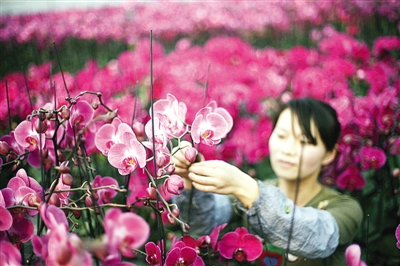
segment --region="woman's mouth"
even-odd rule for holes
[[[287,168],[291,168],[295,166],[295,163],[293,163],[286,161],[282,160],[278,160],[278,164],[282,167]]]

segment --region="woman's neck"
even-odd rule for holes
[[[295,199],[296,196],[297,182],[296,180],[292,181],[284,180],[280,179],[278,185],[279,188],[285,193],[287,197],[293,201],[296,201],[296,205],[302,207],[304,206],[320,192],[322,188],[322,186],[317,180],[313,179],[307,179],[301,180],[298,190],[297,199]]]

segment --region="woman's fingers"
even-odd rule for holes
[[[198,190],[205,192],[212,192],[217,193],[216,189],[214,188],[216,187],[204,185],[194,182],[192,182],[192,186],[193,186]]]
[[[198,174],[198,175],[207,176],[217,177],[223,175],[226,169],[225,165],[223,161],[219,161],[215,160],[217,161],[205,161],[197,163],[192,164],[189,168],[189,171]]]

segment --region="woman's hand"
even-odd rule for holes
[[[184,179],[186,189],[191,189],[192,186],[191,181],[188,177],[189,172],[189,168],[191,164],[192,163],[188,161],[185,156],[185,152],[189,147],[193,147],[191,143],[187,141],[181,141],[179,147],[175,147],[172,152],[173,156],[171,157],[171,161],[172,161],[175,167],[174,175],[175,174],[176,174],[180,176]]]
[[[223,161],[217,160],[213,160],[209,161],[204,161],[192,164],[189,168],[188,178],[192,181],[192,185],[197,189],[204,192],[208,192],[220,194],[231,194],[238,198],[242,203],[245,206],[249,208],[259,195],[259,187],[257,182],[253,178],[246,174],[236,167]]]

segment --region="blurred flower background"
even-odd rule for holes
[[[43,183],[50,184],[58,170],[75,164],[74,158],[59,161],[50,157],[38,160],[36,147],[16,145],[12,140],[25,139],[27,135],[40,142],[39,129],[25,119],[35,110],[52,110],[50,103],[58,107],[70,105],[68,96],[78,96],[81,101],[68,111],[69,126],[64,127],[67,133],[74,124],[82,123],[81,130],[86,130],[85,143],[91,166],[98,174],[88,181],[96,190],[96,196],[85,198],[85,205],[97,212],[95,201],[99,204],[136,204],[137,199],[149,196],[146,192],[149,181],[144,173],[136,171],[126,180],[119,169],[112,167],[95,145],[94,134],[101,126],[86,128],[84,122],[99,116],[105,122],[109,113],[98,107],[90,114],[89,107],[106,105],[109,110],[117,111],[109,120],[118,115],[119,123],[128,123],[140,142],[147,137],[145,127],[150,118],[149,109],[152,95],[155,100],[165,99],[170,92],[187,105],[186,122],[192,124],[198,112],[210,100],[227,110],[233,119],[233,128],[218,146],[202,146],[201,151],[207,159],[219,158],[232,162],[256,178],[274,178],[268,159],[268,139],[272,129],[271,118],[281,103],[293,98],[310,96],[329,102],[337,111],[343,128],[337,160],[322,172],[321,180],[324,184],[358,198],[365,212],[363,225],[355,241],[361,247],[363,259],[369,265],[399,265],[400,257],[395,231],[400,223],[400,155],[400,110],[399,105],[400,83],[400,1],[334,1],[318,0],[290,1],[123,1],[109,5],[81,3],[81,8],[74,4],[34,13],[36,2],[19,3],[25,6],[32,5],[32,10],[20,8],[21,13],[3,12],[0,23],[0,49],[1,53],[0,76],[0,188],[5,199],[13,192],[12,202],[27,200],[27,193],[42,193]],[[13,214],[15,226],[0,232],[0,240],[16,238],[11,242],[21,250],[22,257],[29,260],[46,256],[31,246],[45,246],[44,231],[26,225],[29,218],[40,213],[46,227],[58,233],[53,239],[69,239],[64,244],[77,253],[82,240],[91,236],[77,213],[69,214],[67,221],[56,209],[42,207]],[[138,220],[143,231],[147,229],[140,217],[126,217],[115,209],[104,215],[104,229],[114,240],[113,249],[122,241],[107,220],[119,221],[125,231],[124,219]],[[64,172],[58,189],[68,191],[85,185],[82,173],[72,170],[73,180]],[[135,211],[146,219],[150,226],[149,241],[156,241],[159,233],[155,216],[141,206]],[[167,221],[170,217],[163,217],[169,241],[178,233],[180,227]],[[74,193],[60,191],[58,199],[69,205]],[[0,199],[0,214],[12,209],[10,201]],[[136,263],[146,260],[141,254],[132,259],[124,249],[119,253]],[[93,249],[79,255],[80,263],[87,262]],[[239,221],[234,221],[224,229],[234,231]],[[65,237],[62,226],[69,228],[75,233]],[[152,34],[152,54],[150,58],[150,30]],[[45,215],[51,214],[59,225]],[[2,245],[8,248],[9,243],[2,240]],[[11,181],[15,176],[24,181]],[[104,266],[111,261],[103,258]],[[17,189],[22,183],[25,190]],[[156,162],[163,166],[169,162]],[[177,187],[167,187],[176,192]],[[154,90],[151,96],[151,81]]]

